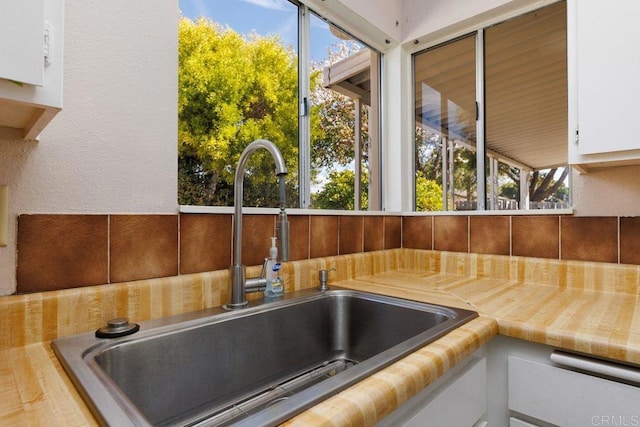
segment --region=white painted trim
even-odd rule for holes
[[[437,30],[430,33],[416,36],[403,37],[402,46],[411,54],[413,54],[463,36],[468,35],[477,31],[533,11],[558,2],[562,0],[532,0],[512,1],[504,5],[475,16],[465,20]]]
[[[325,215],[346,216],[399,216],[404,215],[400,212],[372,211],[331,210],[307,209],[287,208],[286,212],[288,216],[303,215],[321,216]],[[178,207],[180,213],[195,213],[218,214],[234,214],[234,207],[212,206],[196,206],[182,205]],[[277,215],[280,211],[276,208],[243,207],[243,214],[258,215]]]
[[[572,215],[575,211],[572,209],[542,210],[538,209],[526,210],[462,211],[445,211],[423,212],[405,211],[401,212],[377,211],[362,211],[328,210],[287,208],[287,215],[304,215],[321,216],[325,215],[348,216],[460,216],[504,216],[508,215],[512,216],[555,215]],[[211,206],[199,206],[179,205],[179,213],[229,214],[233,214],[234,210],[233,207]],[[258,215],[276,215],[280,212],[278,208],[269,208],[243,207],[243,214]]]
[[[466,211],[445,211],[423,212],[402,212],[401,216],[529,216],[560,215],[574,215],[574,209],[559,209],[555,210],[547,209],[532,209],[530,210],[492,210],[478,211],[474,210]]]

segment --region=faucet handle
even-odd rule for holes
[[[334,271],[337,269],[333,268],[329,268],[331,269],[325,270],[327,269],[319,270],[319,284],[318,289],[322,291],[324,291],[328,290],[328,275],[330,271]]]

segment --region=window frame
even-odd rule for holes
[[[526,209],[491,209],[487,204],[487,196],[488,188],[486,167],[491,165],[491,161],[504,161],[500,157],[490,156],[485,147],[486,131],[485,106],[485,84],[484,80],[485,70],[484,62],[485,58],[484,30],[490,27],[535,11],[555,3],[568,0],[556,0],[549,2],[537,2],[502,13],[487,17],[476,17],[467,26],[451,26],[456,30],[436,32],[432,37],[427,36],[423,38],[414,40],[412,47],[407,47],[408,58],[411,80],[409,86],[410,101],[406,104],[409,108],[410,116],[405,123],[412,126],[408,131],[411,136],[411,164],[407,166],[411,169],[412,176],[410,194],[411,214],[440,215],[554,215],[573,214],[573,190],[572,165],[567,163],[566,167],[570,169],[567,179],[567,186],[569,190],[569,208],[551,209],[530,209],[527,198]],[[415,154],[416,150],[415,131],[415,107],[416,99],[414,87],[415,83],[415,57],[419,54],[465,37],[475,36],[476,40],[476,150],[477,208],[473,210],[463,210],[417,211],[416,200],[416,169]],[[568,76],[567,89],[572,84]],[[566,57],[570,55],[569,49]]]
[[[353,31],[344,29],[346,25],[331,19],[335,13],[330,9],[324,11],[324,6],[316,5],[313,0],[309,1],[287,0],[291,4],[297,8],[298,42],[298,175],[298,205],[294,207],[286,207],[288,211],[323,214],[378,212],[383,211],[383,185],[381,177],[382,167],[382,70],[383,52],[371,44],[369,39],[367,43]],[[311,208],[311,160],[310,101],[311,95],[310,81],[311,76],[310,39],[311,14],[315,15],[324,21],[335,26],[345,33],[351,35],[375,54],[377,61],[376,65],[371,64],[371,83],[376,78],[375,86],[376,90],[377,104],[376,108],[371,108],[369,116],[369,129],[374,128],[377,135],[376,141],[369,140],[369,162],[371,173],[369,180],[369,207],[367,211],[360,210],[358,206],[353,210],[332,210]],[[179,205],[178,212],[191,213],[222,213],[231,212],[234,206]],[[263,207],[248,207],[248,213],[265,213],[276,212],[275,208]],[[357,182],[354,189],[354,197],[358,186]],[[374,97],[372,88],[372,106]]]

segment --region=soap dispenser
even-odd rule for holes
[[[276,243],[277,237],[271,237],[271,246],[269,252],[269,256],[266,262],[265,273],[266,282],[265,297],[277,297],[283,295],[284,291],[284,287],[281,279],[279,275],[279,271],[282,265],[278,261],[278,251]]]

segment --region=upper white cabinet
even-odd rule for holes
[[[0,0],[0,139],[35,139],[62,107],[63,47],[63,25],[64,7],[63,0]]]
[[[569,109],[569,163],[586,167],[621,164],[640,163],[640,135],[635,127],[639,123],[640,101],[640,29],[636,19],[640,14],[640,3],[636,0],[568,0],[568,35]]]

